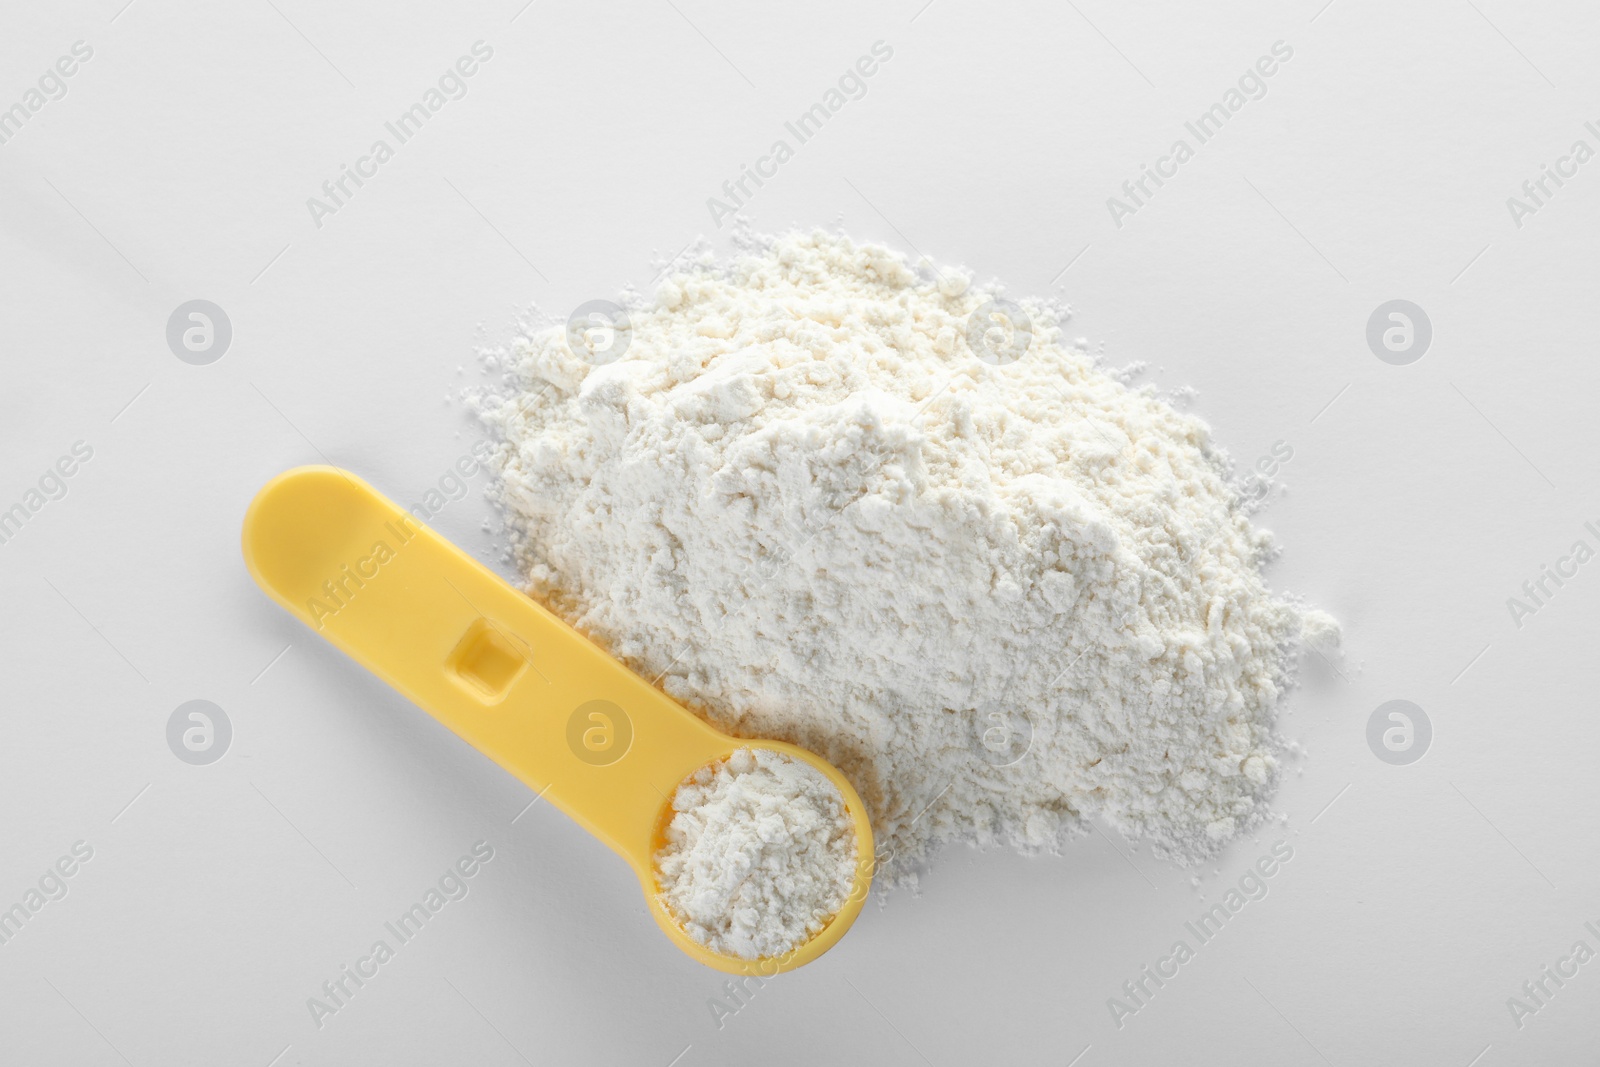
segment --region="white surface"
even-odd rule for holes
[[[79,838],[96,854],[0,953],[4,1063],[156,1064],[925,1062],[1391,1064],[1573,1063],[1600,1039],[1600,963],[1587,964],[1519,1031],[1505,1001],[1599,922],[1592,634],[1600,599],[1592,564],[1518,631],[1504,602],[1597,519],[1593,243],[1600,173],[1592,163],[1518,230],[1504,200],[1582,136],[1600,85],[1592,59],[1600,14],[1576,4],[1310,2],[1008,8],[956,2],[785,7],[651,0],[608,11],[554,3],[208,5],[109,0],[8,10],[0,40],[0,102],[13,101],[80,38],[95,55],[0,153],[6,389],[0,392],[0,506],[8,506],[80,438],[95,455],[0,553],[0,658],[5,674],[0,902],[9,905]],[[238,525],[253,490],[278,470],[327,457],[406,501],[420,496],[477,437],[451,398],[476,378],[471,351],[530,300],[558,312],[635,283],[711,224],[704,201],[880,38],[895,58],[749,205],[758,228],[831,223],[1003,278],[1018,293],[1059,287],[1113,365],[1146,359],[1161,386],[1193,385],[1219,439],[1244,464],[1289,441],[1288,486],[1263,517],[1288,549],[1271,576],[1341,617],[1351,655],[1341,677],[1314,671],[1283,724],[1310,754],[1279,795],[1288,827],[1232,850],[1202,882],[1096,834],[1053,859],[947,852],[915,895],[892,895],[819,962],[762,989],[719,1029],[706,1005],[724,984],[658,935],[624,866],[564,818],[528,792],[289,618],[255,589],[238,558]],[[479,838],[496,849],[465,900],[450,905],[319,1030],[305,1003]],[[1280,38],[1295,57],[1137,216],[1114,228],[1104,202]],[[314,228],[304,202],[480,38],[495,58],[335,216]],[[1120,1031],[1105,1004],[1281,835],[1295,858]],[[1396,296],[1427,308],[1437,337],[1420,363],[1389,367],[1365,348],[1366,316]],[[164,740],[172,709],[195,697],[221,704],[235,727],[231,750],[210,767],[180,763]],[[1422,762],[1394,768],[1367,749],[1366,717],[1397,696],[1426,708],[1436,735]],[[227,309],[235,340],[215,365],[181,364],[164,343],[167,315],[197,296]],[[485,561],[498,559],[477,491],[435,524]]]

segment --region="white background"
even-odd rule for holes
[[[95,454],[1,551],[0,908],[14,903],[78,839],[95,849],[70,886],[0,950],[0,1061],[7,1064],[870,1063],[1500,1065],[1587,1062],[1600,1044],[1600,962],[1589,963],[1519,1030],[1505,1001],[1600,922],[1593,644],[1600,566],[1592,562],[1517,629],[1505,601],[1598,520],[1594,258],[1600,163],[1592,163],[1518,229],[1505,200],[1600,118],[1600,9],[1476,0],[1033,5],[641,1],[616,7],[524,0],[439,4],[103,0],[8,8],[0,38],[0,107],[14,102],[79,39],[95,54],[0,152],[1,509],[81,439]],[[888,894],[825,959],[763,988],[719,1028],[707,1004],[723,984],[660,936],[622,862],[544,804],[487,761],[293,621],[253,586],[238,555],[239,521],[256,487],[285,467],[328,459],[409,503],[479,438],[458,397],[480,381],[474,354],[532,303],[554,314],[637,285],[700,233],[727,248],[704,203],[880,39],[894,58],[746,207],[755,227],[834,226],[1074,304],[1075,325],[1116,366],[1143,359],[1162,389],[1191,384],[1219,440],[1244,465],[1283,441],[1295,450],[1263,519],[1287,548],[1270,579],[1337,614],[1350,650],[1339,674],[1310,668],[1282,723],[1307,752],[1280,790],[1284,827],[1238,843],[1193,887],[1188,873],[1097,832],[1052,859],[947,851],[913,893]],[[496,850],[471,887],[319,1030],[307,1001],[478,839]],[[1119,1030],[1106,1003],[1279,838],[1295,850],[1269,887]],[[479,39],[494,57],[338,214],[315,227],[305,203]],[[1121,229],[1104,203],[1280,39],[1294,58]],[[1393,697],[1416,701],[1434,723],[1432,750],[1411,767],[1380,763],[1364,740],[1368,715]],[[1420,363],[1386,366],[1365,345],[1367,315],[1393,297],[1425,307],[1436,337]],[[235,337],[220,362],[191,367],[167,350],[166,318],[193,297],[224,307]],[[190,767],[166,747],[168,715],[196,697],[224,707],[235,737],[219,763]],[[504,572],[481,477],[434,525]]]

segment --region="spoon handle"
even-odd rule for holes
[[[250,505],[243,528],[243,555],[255,581],[287,610],[580,823],[629,862],[643,880],[649,877],[657,825],[673,789],[683,777],[729,749],[731,740],[700,720],[602,650],[354,475],[328,465],[290,469],[264,485]]]

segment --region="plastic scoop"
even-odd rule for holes
[[[860,797],[835,767],[810,752],[782,742],[739,740],[714,729],[355,476],[332,466],[309,466],[284,472],[262,487],[247,512],[242,535],[244,560],[257,583],[287,610],[577,821],[634,867],[656,922],[683,951],[704,964],[731,973],[767,975],[804,965],[837,943],[859,912],[873,876],[872,833]],[[672,813],[670,799],[679,782],[702,766],[725,759],[740,747],[769,748],[805,761],[835,782],[854,820],[858,857],[854,884],[842,907],[813,938],[780,956],[746,960],[714,952],[687,936],[662,903],[653,863]]]

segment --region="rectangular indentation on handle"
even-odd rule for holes
[[[475,697],[487,704],[494,704],[502,700],[527,667],[531,650],[518,638],[491,620],[480,617],[471,624],[447,661],[447,669]]]

